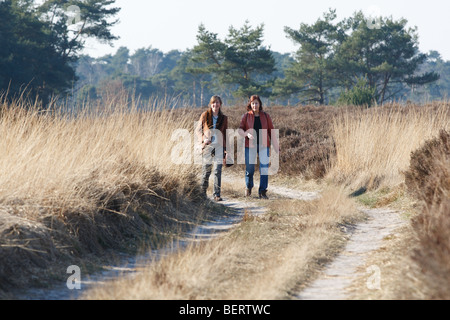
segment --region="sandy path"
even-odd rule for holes
[[[367,215],[367,219],[346,230],[350,237],[345,249],[323,270],[317,279],[307,288],[297,294],[294,298],[301,300],[344,300],[350,298],[347,289],[351,286],[352,282],[363,275],[367,276],[367,285],[372,289],[377,290],[377,281],[376,277],[380,274],[378,266],[371,266],[366,270],[362,270],[370,253],[380,248],[383,243],[383,239],[394,233],[396,229],[401,227],[407,223],[407,219],[403,218],[401,212],[383,208],[371,209],[366,209],[359,209]],[[270,185],[269,189],[270,193],[276,194],[284,197],[302,200],[313,200],[320,197],[320,192],[307,192],[276,186]],[[234,183],[242,183],[239,178],[233,177],[228,177],[228,179],[232,179]]]
[[[379,266],[370,266],[365,272],[359,271],[363,267],[368,256],[371,252],[380,248],[383,242],[383,239],[391,234],[398,228],[405,224],[406,220],[401,217],[401,212],[384,209],[362,209],[368,216],[368,220],[358,224],[351,230],[347,230],[351,235],[344,251],[331,263],[326,267],[317,280],[313,282],[310,286],[298,294],[296,298],[303,300],[344,300],[349,298],[346,288],[349,287],[352,281],[365,274],[367,278],[366,286],[370,289],[377,291],[379,283],[377,277],[381,276]]]

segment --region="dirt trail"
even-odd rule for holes
[[[295,297],[301,300],[344,300],[350,298],[347,289],[354,280],[364,274],[367,276],[367,284],[369,289],[378,290],[377,277],[381,276],[379,267],[374,265],[363,271],[359,271],[365,264],[367,258],[370,253],[380,248],[384,238],[392,234],[394,230],[402,226],[406,223],[406,219],[402,218],[400,212],[386,209],[362,209],[368,216],[368,220],[358,224],[351,230],[347,230],[351,237],[344,251],[330,264],[326,268],[321,274],[318,279]]]
[[[262,206],[255,202],[237,200],[224,198],[223,205],[233,209],[234,214],[221,217],[213,221],[198,225],[192,230],[169,244],[164,249],[153,250],[147,254],[135,257],[124,257],[122,262],[118,265],[105,266],[104,271],[88,276],[81,274],[80,289],[69,289],[66,283],[63,283],[48,289],[30,289],[25,293],[18,296],[17,299],[24,300],[71,300],[79,298],[82,294],[94,286],[99,285],[119,277],[132,276],[151,262],[175,251],[181,250],[191,242],[206,241],[210,240],[221,235],[240,222],[245,214],[256,216],[264,214],[267,210]]]
[[[309,287],[297,295],[298,299],[330,300],[347,298],[346,289],[358,275],[357,268],[364,265],[365,259],[370,252],[379,248],[383,239],[404,223],[398,212],[378,209],[376,210],[364,210],[368,216],[367,221],[360,223],[350,230],[351,236],[346,248],[323,272],[319,278]],[[200,225],[180,239],[170,245],[165,250],[153,251],[147,255],[134,258],[127,258],[122,264],[105,268],[104,272],[81,279],[81,290],[70,290],[65,283],[51,289],[41,290],[30,290],[18,299],[59,300],[77,299],[84,292],[93,286],[118,277],[131,276],[156,257],[165,255],[182,248],[192,241],[206,241],[218,236],[240,222],[245,213],[253,215],[259,215],[264,214],[266,210],[257,199],[253,202],[229,198],[225,195],[223,205],[233,208],[236,214],[222,217],[214,221]],[[297,199],[312,200],[320,196],[320,192],[306,192],[280,187],[270,186],[270,194]],[[233,183],[242,183],[241,179],[225,177],[225,181]]]
[[[347,289],[353,281],[362,275],[361,269],[364,265],[370,253],[380,248],[385,238],[392,234],[396,229],[401,227],[407,223],[401,212],[384,208],[370,209],[359,209],[367,215],[367,219],[346,230],[350,237],[345,249],[321,273],[317,279],[308,287],[294,297],[300,300],[344,300],[350,298]],[[270,185],[270,192],[288,198],[303,200],[312,200],[320,196],[320,192],[306,192]],[[367,285],[376,290],[376,282],[374,278],[379,270],[379,266],[372,266],[367,270]]]

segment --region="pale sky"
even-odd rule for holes
[[[183,51],[197,45],[196,37],[199,25],[203,23],[208,31],[216,33],[222,41],[228,33],[229,27],[241,28],[247,19],[253,28],[264,22],[264,45],[281,53],[293,53],[299,48],[285,35],[284,26],[296,29],[303,23],[312,24],[330,8],[337,9],[337,21],[350,17],[356,11],[361,10],[366,13],[376,13],[385,17],[391,16],[395,19],[406,18],[410,27],[418,26],[420,52],[427,53],[431,50],[437,50],[445,60],[450,60],[450,0],[444,0],[314,0],[185,0],[116,0],[115,6],[122,8],[118,16],[120,21],[112,30],[120,39],[114,42],[114,48],[94,41],[88,41],[84,53],[96,57],[114,53],[121,45],[130,49],[130,55],[140,48],[152,47],[165,52],[175,49]]]

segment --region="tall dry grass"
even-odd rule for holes
[[[439,130],[450,128],[450,103],[441,103],[417,107],[409,106],[393,105],[362,110],[349,112],[345,112],[333,120],[333,136],[336,146],[336,155],[334,163],[328,173],[328,177],[337,182],[342,183],[354,189],[362,188],[373,189],[383,186],[392,187],[403,183],[404,179],[403,173],[408,167],[411,153],[418,148],[428,139],[438,134]]]
[[[201,199],[196,166],[188,165],[175,165],[172,161],[172,133],[176,130],[182,128],[192,131],[192,123],[174,115],[169,106],[154,102],[144,109],[139,108],[125,96],[118,96],[97,106],[86,106],[75,114],[54,108],[47,112],[38,112],[34,106],[22,101],[0,102],[0,290],[25,284],[32,277],[37,278],[43,276],[43,271],[61,262],[83,263],[78,260],[90,254],[99,256],[109,249],[135,248],[145,236],[161,237],[180,227],[179,223],[194,221],[203,211],[192,203]]]
[[[190,166],[176,166],[170,161],[172,144],[168,143],[173,131],[178,128],[190,128],[191,124],[175,118],[169,111],[146,110],[141,111],[125,108],[119,104],[108,110],[86,111],[74,117],[68,117],[63,114],[44,114],[15,105],[4,106],[0,121],[0,134],[2,138],[0,142],[0,182],[1,188],[0,201],[4,204],[20,201],[27,205],[35,204],[62,207],[69,206],[73,209],[96,206],[95,200],[103,193],[114,193],[132,182],[142,183],[147,170],[157,169],[164,176],[181,180],[193,172]]]

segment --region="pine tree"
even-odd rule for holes
[[[337,72],[335,67],[334,54],[336,47],[344,37],[344,32],[339,26],[332,23],[336,18],[335,10],[330,9],[312,25],[302,23],[297,31],[287,27],[284,29],[288,37],[300,46],[295,56],[295,61],[285,70],[286,78],[276,82],[275,93],[279,95],[288,95],[299,93],[302,101],[308,103],[325,104],[328,91],[336,85]]]
[[[347,21],[352,31],[339,48],[336,56],[341,74],[342,84],[348,86],[353,85],[352,80],[361,77],[367,77],[369,86],[375,89],[377,99],[379,104],[383,104],[388,99],[394,97],[397,93],[395,84],[422,85],[436,81],[440,77],[435,72],[416,74],[418,69],[426,61],[427,55],[418,51],[418,43],[417,28],[406,28],[407,20],[403,19],[395,21],[391,18],[379,17],[378,27],[368,26],[368,19],[359,11]]]
[[[77,1],[65,0],[49,0],[42,3],[31,0],[6,0],[0,2],[0,64],[0,90],[8,91],[8,99],[22,94],[24,89],[32,99],[38,97],[42,102],[42,106],[46,106],[51,96],[66,93],[76,80],[74,68],[86,38],[91,37],[107,42],[117,39],[111,33],[110,29],[116,21],[109,22],[109,18],[115,15],[120,9],[108,7],[113,4],[115,0],[81,0]],[[74,9],[78,10],[78,15],[70,24],[68,12]]]
[[[251,94],[269,95],[267,88],[267,81],[259,81],[258,76],[272,74],[275,70],[275,61],[270,50],[266,48],[262,45],[263,30],[265,26],[261,25],[253,29],[247,21],[241,29],[236,29],[231,26],[228,35],[224,41],[218,39],[217,34],[207,31],[203,25],[200,25],[197,37],[199,43],[192,49],[192,60],[194,64],[190,69],[193,73],[214,74],[215,86],[226,85],[233,91],[233,95],[238,98],[248,98]]]

